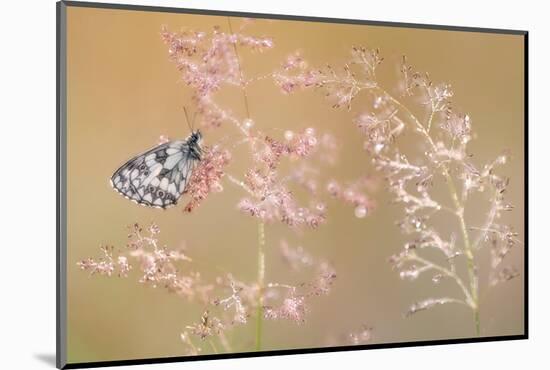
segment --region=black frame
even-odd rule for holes
[[[56,368],[64,369],[166,363],[238,358],[332,352],[353,351],[372,349],[407,347],[502,341],[528,339],[529,325],[528,254],[529,248],[528,205],[528,112],[529,108],[528,91],[528,31],[518,30],[498,29],[391,22],[289,15],[166,7],[72,1],[58,1],[56,5],[56,26],[57,52],[56,73],[57,77],[56,88],[56,122],[57,126],[56,155],[56,207],[56,334]],[[66,131],[66,7],[79,7],[154,12],[182,13],[187,14],[245,17],[253,18],[364,25],[467,32],[519,35],[524,37],[524,168],[525,174],[524,217],[524,334],[457,339],[449,339],[331,347],[311,348],[187,356],[76,363],[72,364],[66,362],[66,250]]]

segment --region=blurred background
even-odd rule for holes
[[[189,134],[182,107],[191,105],[190,92],[182,82],[159,35],[163,24],[171,30],[190,29],[208,31],[217,25],[227,30],[227,19],[223,17],[68,7],[68,361],[81,362],[175,356],[184,354],[179,333],[202,314],[203,309],[163,290],[139,285],[136,270],[127,279],[92,277],[78,269],[76,262],[99,253],[99,245],[108,244],[123,249],[127,241],[127,224],[156,222],[161,227],[160,242],[174,248],[186,245],[189,256],[207,266],[199,271],[206,277],[213,276],[221,269],[246,282],[256,280],[256,220],[238,213],[234,206],[243,194],[228,184],[222,193],[212,195],[191,214],[182,213],[181,206],[166,211],[144,208],[128,201],[109,188],[109,176],[130,157],[155,145],[160,135],[181,139]],[[429,71],[432,81],[445,81],[453,85],[455,107],[471,116],[476,137],[468,147],[478,165],[490,161],[507,148],[512,152],[512,161],[499,172],[511,178],[507,199],[516,207],[507,217],[523,241],[524,151],[524,91],[523,40],[522,36],[305,22],[258,20],[246,26],[246,34],[273,37],[275,48],[262,54],[241,52],[242,66],[246,76],[262,75],[278,67],[287,55],[299,49],[312,65],[328,64],[341,65],[354,45],[379,48],[385,59],[378,76],[389,91],[394,91],[401,54],[420,71]],[[401,249],[406,239],[394,223],[402,216],[402,207],[393,205],[383,188],[373,195],[379,205],[368,218],[356,219],[351,206],[329,201],[328,222],[317,230],[298,234],[281,225],[267,225],[266,281],[298,283],[300,279],[289,274],[278,253],[279,242],[283,237],[292,245],[302,245],[309,253],[332,262],[338,276],[330,295],[312,299],[305,325],[281,321],[264,323],[264,349],[304,348],[343,344],[341,338],[365,325],[373,327],[373,343],[471,337],[474,333],[471,312],[463,306],[446,305],[404,319],[403,314],[411,303],[428,297],[459,296],[459,291],[450,283],[443,282],[435,287],[428,274],[414,282],[402,281],[386,260]],[[351,120],[360,109],[360,98],[351,112],[335,109],[316,91],[283,96],[269,79],[248,88],[251,115],[259,129],[297,130],[307,127],[334,134],[341,145],[338,167],[331,168],[329,176],[346,181],[373,171]],[[523,252],[521,245],[506,258],[518,268],[521,277],[494,288],[487,288],[488,252],[480,254],[481,332],[483,336],[522,334],[524,329]],[[234,330],[229,337],[236,351],[246,351],[253,347],[253,324]],[[472,225],[479,224],[488,204],[477,200],[468,205],[466,217]],[[242,99],[236,94],[221,94],[219,103],[243,115]],[[206,144],[235,133],[229,125],[205,136]],[[232,173],[242,172],[250,163],[231,163]],[[454,223],[441,221],[440,229],[448,233],[454,231]],[[233,27],[238,29],[243,19],[234,18]]]

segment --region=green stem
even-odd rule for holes
[[[255,347],[257,351],[261,350],[262,346],[262,337],[263,315],[263,297],[265,281],[265,256],[264,252],[265,242],[265,227],[263,221],[258,222],[258,269],[257,273],[258,285],[257,318],[256,325],[256,340]]]
[[[258,287],[257,318],[256,325],[256,334],[255,347],[258,351],[262,349],[263,311],[263,299],[265,280],[265,256],[264,252],[265,242],[265,226],[262,220],[258,224],[258,273],[257,271]],[[236,43],[234,43],[233,46],[241,81],[244,105],[247,119],[250,119],[250,112],[244,76],[241,66],[241,63]],[[227,17],[228,26],[230,34],[234,35],[230,17]],[[230,179],[234,182],[238,184],[248,191],[247,187],[241,182]],[[252,145],[252,150],[254,149]]]
[[[219,353],[217,348],[214,343],[210,338],[208,341],[208,342],[214,353],[218,354]]]
[[[476,303],[476,307],[473,311],[474,320],[475,324],[476,336],[480,336],[480,325],[479,310],[479,306],[478,308],[479,303]],[[476,299],[477,301],[477,298]]]

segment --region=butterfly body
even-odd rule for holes
[[[195,167],[201,159],[202,150],[201,146],[202,134],[198,131],[194,131],[187,139],[167,142],[159,145],[131,159],[114,172],[111,178],[111,185],[118,193],[140,205],[164,209],[176,205],[180,197],[185,191]]]

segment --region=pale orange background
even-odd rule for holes
[[[211,278],[219,268],[232,273],[241,280],[253,281],[256,273],[256,223],[252,218],[238,214],[234,207],[242,193],[227,184],[223,193],[213,195],[192,215],[183,214],[179,208],[163,211],[142,208],[122,198],[110,188],[108,180],[115,169],[130,157],[154,145],[161,134],[180,139],[188,134],[181,106],[191,105],[189,92],[171,61],[159,34],[162,24],[173,30],[188,28],[209,31],[215,24],[226,30],[227,20],[223,17],[81,8],[68,8],[68,362],[98,361],[183,355],[179,333],[202,314],[202,307],[188,303],[164,291],[140,286],[135,272],[127,279],[90,277],[76,267],[77,260],[98,255],[98,246],[105,243],[125,248],[126,226],[135,222],[146,224],[153,220],[160,226],[162,243],[176,247],[186,243],[193,258],[213,267],[200,272]],[[501,171],[512,178],[508,196],[516,208],[508,218],[523,241],[524,127],[523,40],[521,36],[305,22],[259,20],[246,28],[251,34],[272,36],[277,47],[261,55],[243,52],[243,70],[249,75],[260,75],[276,68],[286,55],[300,48],[311,63],[342,63],[353,44],[380,48],[386,60],[378,75],[390,91],[396,84],[396,64],[404,53],[419,70],[429,71],[433,80],[450,82],[456,94],[455,105],[472,116],[476,137],[468,149],[481,164],[509,148],[514,160]],[[389,203],[390,198],[382,191],[375,195],[380,206],[367,219],[356,219],[350,207],[329,201],[330,221],[316,232],[307,231],[300,236],[279,225],[267,226],[267,281],[301,281],[287,272],[276,250],[281,237],[304,246],[311,254],[329,259],[339,275],[331,295],[312,300],[306,323],[266,322],[263,341],[267,350],[324,346],[365,324],[374,327],[374,343],[382,343],[473,336],[471,313],[462,306],[448,305],[405,319],[401,315],[411,303],[422,298],[459,294],[453,285],[444,283],[434,288],[428,276],[412,283],[401,280],[386,261],[389,256],[399,251],[405,239],[394,224],[401,215],[401,209]],[[251,115],[259,128],[297,129],[311,126],[334,133],[343,144],[339,165],[329,175],[346,180],[372,170],[351,119],[360,108],[361,98],[352,112],[334,109],[314,90],[285,97],[268,79],[248,89]],[[519,247],[511,253],[509,262],[514,262],[522,276],[498,288],[486,289],[487,252],[481,258],[481,308],[482,336],[523,334],[523,249]],[[236,351],[250,351],[253,340],[253,324],[229,334]],[[470,223],[479,223],[486,204],[477,201],[467,210]],[[242,114],[242,102],[238,94],[224,94],[220,101]],[[206,135],[206,144],[236,133],[228,127]],[[248,164],[236,162],[229,167],[235,174],[243,171]],[[439,227],[450,232],[454,226],[443,221]],[[236,30],[243,20],[232,19]]]

